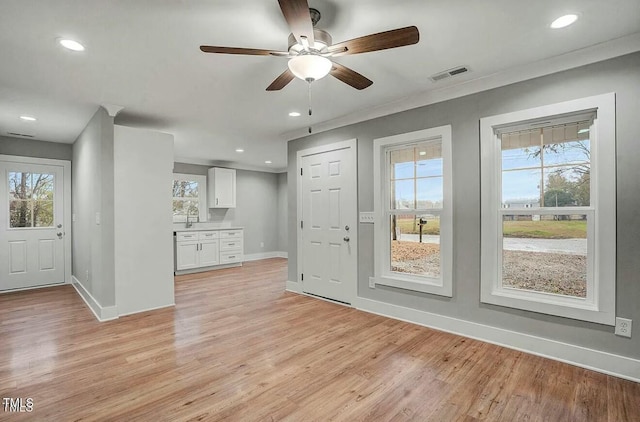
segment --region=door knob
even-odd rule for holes
[[[347,236],[346,235],[343,239],[345,242],[349,242],[350,240],[351,239]]]
[[[58,232],[57,235],[59,239],[62,239],[63,235],[63,234],[62,232]]]

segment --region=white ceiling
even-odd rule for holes
[[[0,15],[0,136],[11,132],[28,134],[39,140],[72,143],[101,103],[124,106],[115,123],[158,130],[174,134],[176,161],[206,164],[226,164],[242,168],[282,171],[286,166],[286,140],[306,134],[307,83],[296,79],[281,91],[268,92],[264,89],[287,67],[286,58],[205,54],[199,51],[199,45],[211,45],[286,50],[289,31],[276,0],[55,0],[2,0]],[[428,102],[424,98],[481,81],[520,71],[525,78],[527,68],[557,62],[559,58],[581,56],[580,64],[640,49],[640,1],[636,0],[428,0],[389,1],[385,0],[308,0],[323,15],[318,27],[329,31],[336,42],[387,30],[416,24],[422,37],[418,45],[334,59],[374,80],[374,85],[360,92],[329,76],[313,84],[313,125],[320,130]],[[460,65],[470,66],[471,72],[436,83],[429,81],[429,75]],[[548,28],[551,21],[566,13],[579,14],[578,22],[560,31]],[[70,37],[86,45],[85,53],[66,51],[55,43],[58,37]],[[23,113],[37,117],[38,121],[29,124],[18,119]],[[299,110],[303,117],[291,118],[287,112]],[[245,148],[244,154],[235,153],[235,148]]]

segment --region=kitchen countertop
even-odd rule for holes
[[[174,228],[173,231],[174,233],[181,232],[205,231],[230,230],[242,230],[243,228],[244,227],[234,226],[227,226],[223,227],[219,226],[215,227],[210,226],[208,227],[204,226],[206,227],[194,227],[188,228],[184,227],[180,228]]]

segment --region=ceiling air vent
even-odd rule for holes
[[[460,66],[455,68],[454,68],[440,72],[431,76],[430,79],[434,82],[436,82],[445,79],[449,77],[458,75],[469,71],[469,67],[467,66]]]
[[[8,135],[15,136],[30,138],[34,138],[34,135],[23,134],[19,133],[11,132],[7,132]]]

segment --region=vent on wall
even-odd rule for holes
[[[454,76],[470,71],[468,66],[459,66],[454,68],[443,71],[433,75],[429,78],[434,82],[435,82]]]
[[[19,133],[11,132],[7,132],[8,135],[13,136],[23,137],[30,138],[34,138],[34,135],[23,134]]]

